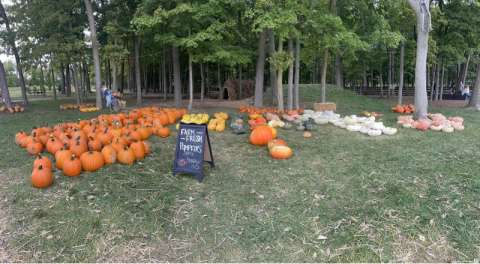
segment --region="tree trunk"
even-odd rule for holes
[[[388,85],[387,98],[390,98],[391,93],[393,89],[392,86],[393,88],[393,53],[390,49],[388,52],[389,56],[388,77]]]
[[[293,108],[293,97],[294,73],[294,65],[292,62],[289,67],[288,76],[288,110],[292,110]],[[288,43],[288,51],[291,57],[293,58],[294,54],[293,39],[291,38],[289,38]]]
[[[255,96],[254,105],[256,107],[262,107],[263,105],[264,82],[264,78],[266,50],[266,32],[265,30],[260,33],[260,34],[258,46],[258,52],[256,68],[255,92]]]
[[[434,64],[431,70],[431,79],[430,96],[430,101],[433,101],[434,95],[435,85],[436,75],[436,70],[438,66],[438,65]]]
[[[270,80],[271,96],[273,103],[275,100],[277,88],[276,83],[278,79],[276,75],[276,71],[274,66],[270,63]],[[269,52],[269,56],[272,57],[274,55],[275,51],[275,35],[272,29],[268,31],[269,40],[268,44],[269,44],[268,48]]]
[[[405,44],[402,40],[400,48],[400,62],[399,79],[399,83],[398,100],[398,104],[400,104],[400,106],[403,102],[403,97],[404,79],[404,68],[405,50]]]
[[[165,50],[163,53],[162,62],[162,75],[163,89],[163,93],[164,99],[166,102],[167,98],[167,90],[168,92],[167,81],[166,64],[166,58],[167,54]]]
[[[188,110],[191,111],[193,107],[193,69],[192,60],[192,56],[189,52],[189,99]]]
[[[467,59],[465,66],[464,72],[463,73],[462,80],[463,84],[465,84],[468,74],[469,64],[471,59],[471,55],[470,52],[468,52]]]
[[[118,79],[117,68],[117,64],[115,60],[113,60],[112,67],[112,77],[113,81],[112,86],[112,90],[113,92],[117,92],[118,90]]]
[[[107,86],[110,90],[111,89],[112,79],[110,67],[110,60],[106,59],[105,62],[105,67],[106,75],[105,73]]]
[[[23,70],[23,69],[18,51],[15,41],[16,37],[16,35],[12,30],[10,26],[10,21],[6,14],[5,9],[2,2],[0,0],[0,16],[2,19],[8,34],[10,35],[8,38],[8,43],[10,46],[14,55],[16,63],[16,67],[20,83],[21,89],[22,98],[24,105],[28,104],[27,91]]]
[[[343,67],[341,55],[337,54],[335,58],[335,72],[336,86],[343,89],[344,87]]]
[[[83,63],[84,67],[86,82],[86,89],[88,93],[92,93],[91,86],[90,77],[89,66],[87,62],[85,60]]]
[[[69,70],[73,84],[75,91],[75,96],[77,105],[79,106],[81,102],[80,101],[80,94],[77,77],[76,78],[75,67],[73,63],[71,70],[69,66]]]
[[[300,72],[300,42],[299,37],[296,38],[295,57],[295,71],[294,90],[295,104],[295,108],[297,109],[301,108],[299,106],[299,101],[300,101],[299,96],[299,92]]]
[[[431,18],[429,8],[429,1],[423,0],[415,1],[417,0],[409,0],[410,5],[416,13],[417,23],[416,22],[417,32],[417,44],[416,55],[415,78],[415,104],[416,112],[415,114],[417,118],[427,118],[428,110],[428,102],[426,77],[426,73],[428,49],[428,44],[429,32],[431,28]]]
[[[45,81],[45,79],[43,67],[44,66],[40,65],[41,80],[40,81],[40,89],[44,97],[45,95],[46,97]]]
[[[52,86],[53,92],[54,100],[57,101],[57,90],[55,78],[53,62],[51,62],[50,64],[50,68],[51,74],[52,82],[53,88]]]
[[[176,107],[181,107],[182,103],[182,95],[181,91],[182,87],[181,88],[180,64],[178,47],[174,46],[172,46],[172,57],[173,65],[174,85],[174,95],[175,103]]]
[[[436,80],[435,93],[434,100],[438,101],[439,100],[440,88],[440,81],[441,67],[441,63],[440,61],[437,65],[436,74]]]
[[[99,44],[97,40],[97,35],[94,17],[93,14],[93,9],[90,0],[84,0],[86,8],[91,36],[92,46],[92,50],[94,63],[95,77],[96,99],[96,107],[102,110],[101,81],[100,63],[99,50]]]
[[[243,82],[242,77],[243,79],[242,74],[242,66],[243,65],[239,64],[239,91],[238,100],[241,100],[243,97]]]
[[[443,101],[444,84],[445,68],[445,66],[443,62],[442,64],[442,72],[441,76],[440,91],[440,96],[439,100],[442,101]]]
[[[135,52],[135,75],[137,91],[137,105],[141,105],[142,103],[142,87],[141,80],[140,61],[140,39],[137,35],[135,38],[135,48],[134,46]]]
[[[326,102],[326,78],[328,66],[329,53],[328,49],[325,49],[323,59],[322,69],[321,82],[321,102],[324,103]]]
[[[65,74],[64,67],[63,63],[61,63],[61,70],[60,68],[61,72],[62,82],[61,93],[64,94],[66,93],[66,78]]]
[[[10,95],[8,87],[6,74],[3,62],[0,61],[0,81],[1,97],[4,103],[7,108],[12,108],[11,98]]]
[[[283,113],[284,109],[283,90],[283,70],[281,67],[277,69],[277,85],[276,83],[277,89],[277,96],[278,110]],[[281,37],[279,37],[278,44],[278,51],[279,53],[283,52],[283,42]]]
[[[224,90],[222,86],[221,80],[221,76],[220,65],[218,62],[217,67],[217,82],[219,95],[219,99],[222,100],[224,99]]]
[[[125,80],[125,62],[123,58],[121,61],[121,71],[120,80],[121,78],[120,83],[120,90],[123,94],[124,90]]]
[[[477,71],[476,78],[473,90],[471,91],[473,92],[472,96],[468,105],[470,107],[474,107],[478,110],[480,110],[480,64],[477,64]]]
[[[70,71],[70,64],[67,63],[65,70],[66,80],[66,95],[67,97],[71,97],[71,87],[72,85]]]
[[[201,84],[201,90],[200,94],[201,92],[200,99],[203,104],[205,92],[205,86],[204,69],[204,65],[202,62],[200,65]]]

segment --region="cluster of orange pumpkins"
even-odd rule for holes
[[[15,135],[16,144],[26,149],[29,154],[37,157],[34,162],[32,176],[32,186],[39,188],[46,188],[53,183],[52,163],[48,157],[40,155],[46,151],[55,157],[55,167],[63,171],[64,175],[72,177],[80,175],[82,171],[91,172],[95,171],[106,165],[118,162],[122,164],[131,165],[136,161],[141,160],[151,152],[150,144],[145,140],[154,135],[164,138],[170,136],[170,130],[167,126],[176,123],[187,111],[183,109],[149,107],[133,110],[128,113],[101,115],[94,119],[58,124],[53,127],[47,127],[34,128],[30,134],[22,131]]]
[[[261,125],[254,128],[251,133],[249,138],[251,144],[258,146],[267,146],[271,157],[275,159],[282,159],[282,160],[291,158],[293,154],[293,151],[287,144],[284,139],[277,139],[277,133],[276,129],[267,125]]]

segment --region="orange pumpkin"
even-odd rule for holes
[[[53,155],[64,146],[61,141],[58,140],[54,137],[52,137],[47,141],[46,146],[47,151]]]
[[[103,167],[105,162],[103,156],[100,152],[96,151],[89,151],[84,153],[83,153],[80,158],[83,170],[89,172],[93,172]]]
[[[37,155],[43,151],[43,146],[40,142],[36,141],[31,141],[27,146],[27,152],[31,155]]]
[[[39,165],[38,167],[35,167],[31,175],[31,177],[32,185],[37,188],[46,188],[52,185],[54,179],[53,174],[51,168],[44,167],[43,165]]]
[[[115,149],[110,145],[104,146],[101,152],[103,156],[106,165],[107,164],[112,164],[116,162],[117,157],[117,153]]]
[[[140,160],[144,159],[145,155],[145,150],[144,145],[142,141],[138,141],[133,143],[129,147],[133,150],[135,157],[136,160]]]
[[[63,171],[64,175],[68,176],[73,177],[80,175],[82,170],[82,164],[75,154],[72,154],[72,156],[64,161],[63,164]]]
[[[151,145],[150,143],[146,141],[142,141],[143,145],[144,145],[145,155],[145,156],[151,153]]]
[[[15,138],[15,142],[16,144],[21,146],[23,145],[22,142],[29,136],[23,131],[19,131],[21,132],[16,133]]]
[[[75,139],[73,145],[71,142],[70,146],[70,149],[74,155],[75,154],[78,158],[82,154],[88,151],[88,146],[84,141],[76,140],[75,142]]]
[[[61,170],[63,167],[64,161],[68,159],[72,156],[73,153],[69,150],[64,148],[56,152],[55,155],[56,167]]]
[[[139,133],[141,137],[141,140],[145,140],[149,138],[150,137],[152,133],[152,129],[148,127],[140,127],[138,130]]]
[[[158,128],[156,132],[156,135],[160,137],[165,138],[170,136],[170,129],[167,127],[160,127],[162,128]]]
[[[262,125],[257,127],[251,132],[250,137],[250,143],[257,146],[262,146],[267,145],[270,140],[274,139],[274,138],[271,127],[264,125]]]
[[[269,150],[276,146],[287,146],[287,142],[286,144],[285,140],[281,139],[273,139],[268,142],[268,148]]]
[[[48,157],[40,155],[37,155],[36,159],[34,161],[33,167],[36,168],[40,167],[38,166],[43,166],[43,168],[52,169],[52,163],[50,159]]]
[[[126,146],[124,148],[120,150],[117,154],[117,159],[121,164],[132,165],[135,161],[135,154],[132,149]]]
[[[293,154],[293,153],[292,149],[287,146],[275,146],[270,150],[270,154],[272,158],[277,159],[289,159]]]

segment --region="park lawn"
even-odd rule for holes
[[[372,138],[327,125],[319,127],[311,139],[304,139],[301,132],[279,130],[279,137],[286,139],[295,152],[294,157],[286,161],[271,160],[266,149],[248,145],[248,135],[234,135],[229,131],[210,134],[216,168],[206,168],[206,179],[201,185],[193,177],[185,175],[173,178],[172,173],[176,132],[169,139],[152,138],[153,154],[132,167],[113,165],[94,173],[85,173],[76,178],[67,178],[56,172],[56,182],[50,189],[42,190],[31,188],[29,180],[32,158],[14,144],[14,134],[21,129],[29,130],[34,126],[92,117],[96,114],[57,111],[58,103],[38,101],[22,115],[0,115],[0,142],[2,149],[0,172],[2,179],[2,208],[8,223],[4,236],[9,250],[16,259],[35,262],[150,261],[298,262],[311,261],[341,262],[414,261],[472,261],[480,256],[480,176],[480,142],[477,138],[480,127],[480,115],[474,111],[462,109],[431,109],[449,115],[460,115],[465,118],[466,128],[465,132],[449,134],[401,129],[396,136]],[[389,112],[389,102],[354,95],[348,91],[330,90],[327,97],[338,104],[338,113],[351,114],[365,110],[386,112],[384,120],[388,125],[395,126],[395,115]],[[306,101],[314,101],[318,96],[318,85],[302,86],[302,94]],[[226,109],[205,109],[211,113],[218,110],[233,111]]]

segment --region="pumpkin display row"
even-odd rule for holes
[[[420,131],[425,131],[429,130],[448,133],[451,133],[455,131],[462,131],[465,129],[464,124],[464,119],[461,117],[450,117],[448,118],[442,114],[437,113],[435,114],[428,114],[428,118],[416,120],[411,115],[399,116],[397,118],[397,124],[401,125],[405,128],[414,128]]]
[[[78,176],[83,171],[89,172],[98,170],[107,164],[118,163],[129,165],[143,158],[151,152],[150,145],[145,140],[154,135],[164,138],[170,136],[170,131],[167,125],[174,124],[186,113],[186,109],[164,109],[153,107],[134,109],[128,113],[124,113],[108,115],[101,115],[94,119],[58,124],[53,127],[34,128],[30,134],[22,131],[15,134],[15,143],[26,149],[29,154],[37,156],[33,166],[32,183],[36,187],[43,188],[44,184],[36,184],[38,176],[46,177],[53,167],[48,165],[47,157],[38,155],[45,151],[55,156],[55,165],[57,169],[62,170],[65,176]],[[37,164],[43,159],[46,164]],[[39,181],[44,183],[49,181]]]

